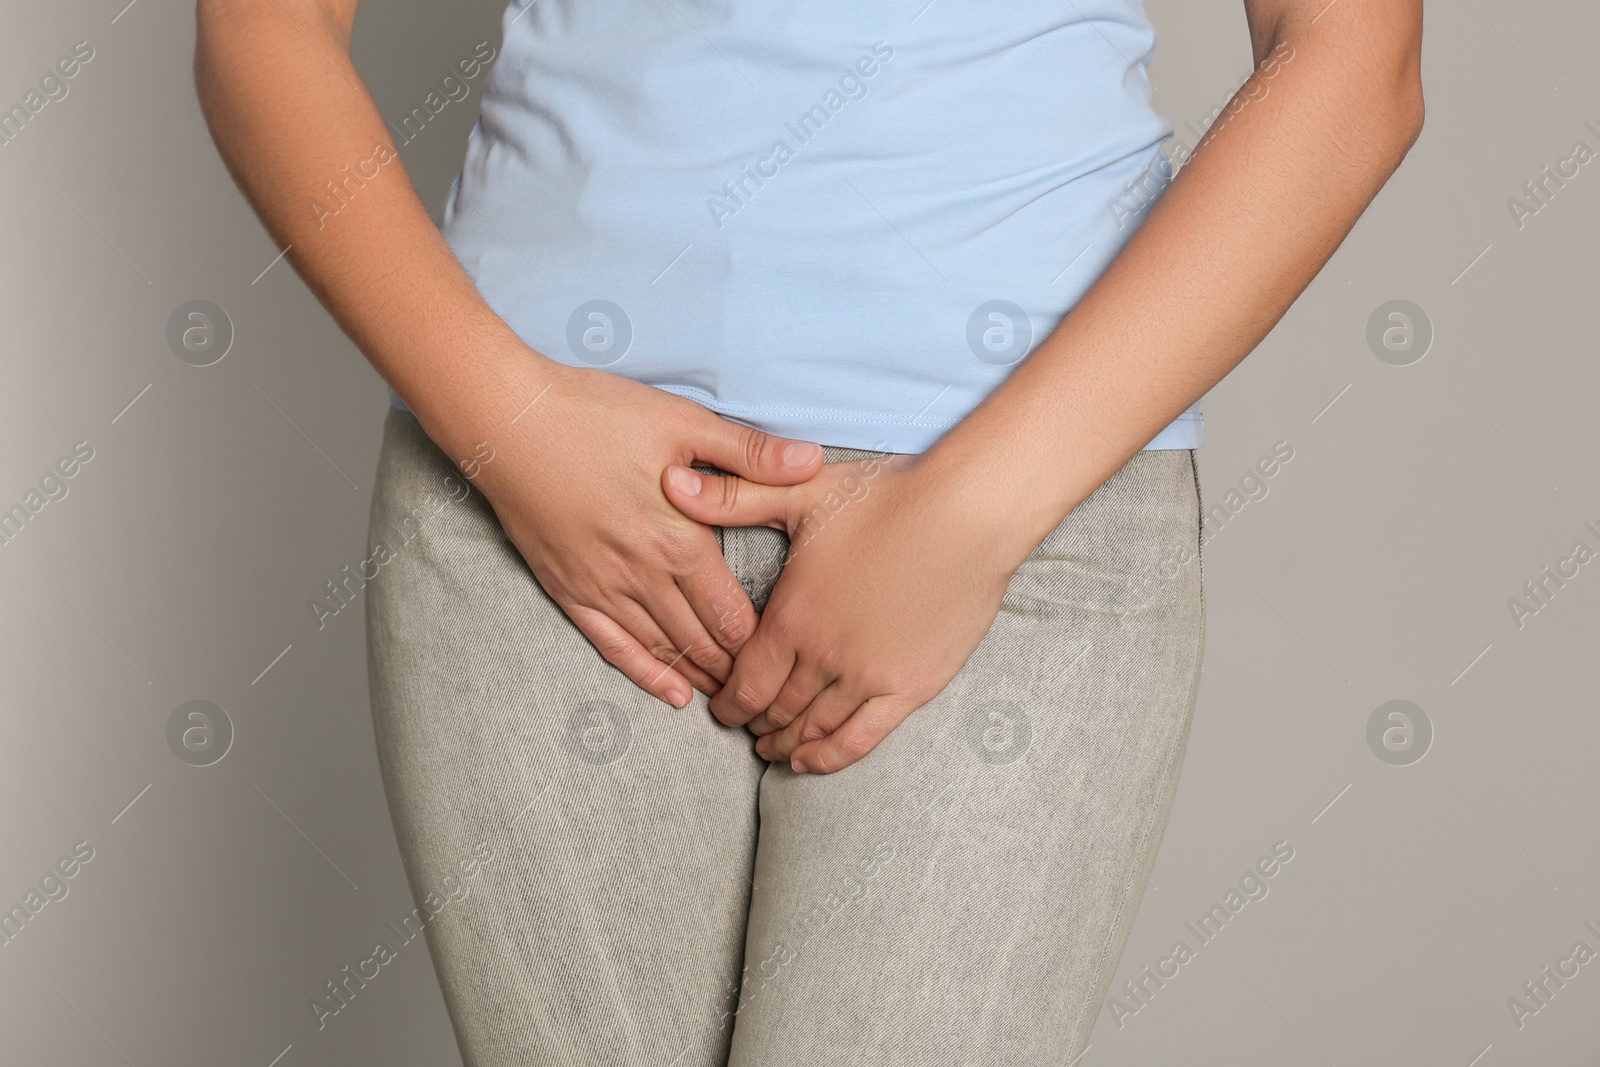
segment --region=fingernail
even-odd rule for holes
[[[785,465],[793,468],[801,468],[810,464],[821,452],[820,446],[814,443],[804,442],[791,442],[784,447],[782,454],[782,458]]]
[[[701,490],[704,481],[699,474],[688,468],[679,466],[671,466],[668,470],[668,480],[675,489],[687,496],[697,496]]]
[[[791,757],[790,765],[791,769],[794,773],[807,773],[804,766],[800,762],[795,760]]]
[[[674,686],[668,689],[667,696],[670,703],[675,707],[680,709],[688,705],[691,699],[691,694],[683,688]]]

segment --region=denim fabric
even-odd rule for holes
[[[1204,610],[1199,558],[1200,504],[1192,450],[1141,451],[1067,517],[1014,575],[995,624],[955,680],[861,762],[833,775],[799,775],[756,756],[750,733],[715,722],[702,695],[678,712],[644,694],[604,661],[542,590],[492,514],[408,413],[388,413],[370,534],[390,557],[366,588],[373,714],[387,797],[411,887],[418,900],[459,889],[425,929],[467,1067],[630,1065],[764,1067],[1062,1066],[1081,1052],[1105,994],[1153,863],[1175,789],[1200,674]],[[763,527],[720,530],[723,553],[742,584],[764,603],[786,546],[782,533]],[[868,455],[830,447],[830,463]]]

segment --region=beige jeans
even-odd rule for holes
[[[797,775],[754,754],[751,734],[716,723],[702,695],[678,712],[643,694],[603,660],[540,587],[488,508],[407,413],[391,411],[386,425],[370,534],[388,557],[366,589],[373,710],[387,798],[415,898],[455,902],[418,910],[467,1067],[654,1065],[661,1067],[1063,1066],[1085,1045],[1146,883],[1173,795],[1199,678],[1204,614],[1199,558],[1200,505],[1192,451],[1141,451],[1054,530],[1013,577],[996,623],[954,681],[861,762],[833,775]],[[786,544],[771,528],[730,528],[718,534],[730,568],[763,604]],[[828,448],[830,462],[866,454]]]

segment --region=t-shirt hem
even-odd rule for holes
[[[663,386],[664,390],[686,397],[726,417],[760,428],[770,434],[832,446],[910,454],[925,452],[960,420],[933,416],[899,416],[860,411],[742,404],[715,400],[696,389]],[[1199,449],[1204,437],[1203,412],[1190,409],[1161,430],[1141,451]]]
[[[862,411],[750,405],[713,400],[701,391],[679,387],[659,387],[666,391],[685,397],[721,415],[777,436],[832,446],[915,455],[927,450],[960,420],[929,416],[897,416]],[[1204,435],[1203,413],[1195,409],[1182,413],[1145,445],[1142,451],[1196,449],[1202,446]],[[410,410],[392,389],[388,390],[391,405],[402,411]]]

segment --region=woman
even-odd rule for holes
[[[1081,1053],[1117,961],[1167,817],[1195,695],[1202,644],[1196,401],[1258,343],[1331,254],[1420,132],[1420,0],[1246,0],[1256,70],[1173,180],[1144,74],[1154,32],[1131,0],[957,4],[514,0],[441,236],[403,175],[388,131],[347,56],[357,0],[200,0],[197,76],[207,117],[232,172],[297,268],[397,395],[385,431],[371,537],[385,564],[367,592],[375,721],[386,787],[412,889],[420,898],[472,870],[473,901],[428,926],[430,945],[467,1064],[1064,1064]],[[466,476],[482,493],[443,501]]]

